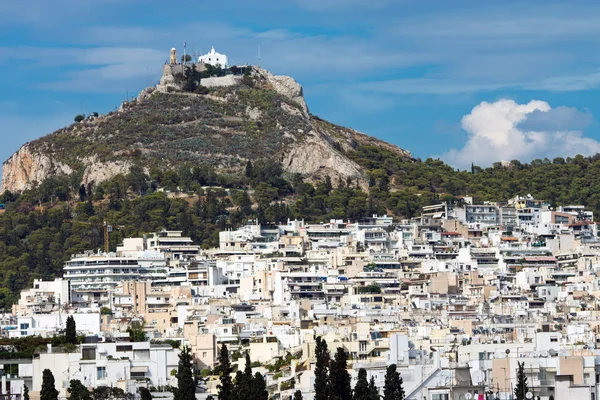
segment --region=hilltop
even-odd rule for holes
[[[25,144],[4,163],[1,191],[19,192],[35,187],[50,177],[68,176],[85,185],[97,185],[120,174],[126,174],[135,166],[147,171],[152,167],[173,171],[182,165],[209,164],[221,173],[234,174],[241,172],[248,161],[254,162],[261,159],[277,160],[288,174],[299,173],[310,182],[317,182],[329,177],[334,184],[351,179],[366,187],[368,180],[368,160],[363,160],[364,149],[376,148],[395,157],[412,160],[411,154],[407,151],[351,129],[335,125],[309,113],[300,84],[290,77],[278,76],[256,67],[243,74],[204,78],[190,68],[183,74],[179,66],[165,65],[164,75],[157,86],[144,89],[137,98],[122,104],[118,110],[107,115],[91,116],[39,139]]]

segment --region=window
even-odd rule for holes
[[[102,380],[107,378],[106,369],[106,367],[97,367],[97,378],[98,380]]]
[[[207,352],[204,351],[202,354],[202,357],[205,358],[207,357]]]
[[[134,372],[132,371],[130,375],[131,375],[131,379],[136,380],[144,380],[146,377],[145,372]]]
[[[132,345],[117,345],[116,347],[116,351],[119,352],[121,352],[132,351],[133,347]]]
[[[550,342],[554,342],[554,343],[558,342],[558,338],[556,337],[551,337],[550,340]]]
[[[432,394],[431,399],[434,400],[449,400],[449,395],[445,393],[440,394],[438,393],[436,394]]]
[[[96,351],[95,347],[83,347],[82,350],[82,360],[95,360],[96,358]]]

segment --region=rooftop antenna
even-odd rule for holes
[[[186,64],[187,61],[186,56],[186,51],[187,43],[188,42],[184,41],[184,45],[183,58],[183,63],[181,64]]]
[[[260,66],[261,56],[260,49],[260,45],[258,45],[258,66]]]
[[[61,305],[61,297],[59,293],[58,300],[58,309],[59,327],[62,327],[62,322]]]

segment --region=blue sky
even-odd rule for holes
[[[226,2],[130,0],[1,0],[0,5],[0,159],[6,159],[24,143],[70,123],[77,113],[95,111],[104,113],[114,109],[126,98],[157,82],[171,46],[181,51],[185,40],[189,49],[205,52],[214,46],[234,63],[257,63],[257,47],[261,48],[261,65],[277,74],[294,76],[303,86],[310,111],[333,122],[376,136],[411,151],[416,157],[438,157],[459,168],[505,160],[593,154],[600,151],[599,117],[600,113],[600,52],[597,38],[600,33],[600,3],[589,1],[554,1],[302,0],[230,0]]]

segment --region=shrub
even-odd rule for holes
[[[211,90],[207,87],[200,85],[199,84],[195,90],[196,95],[197,94],[204,95],[208,94],[210,91]]]

